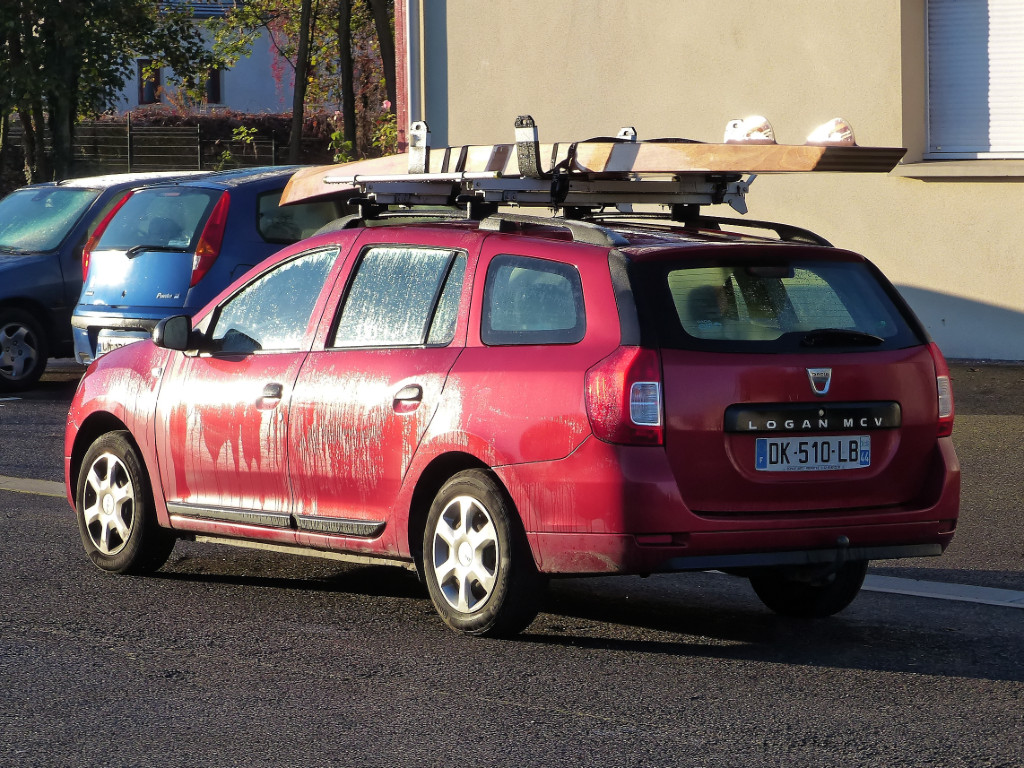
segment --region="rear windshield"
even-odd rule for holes
[[[16,190],[0,201],[0,253],[30,253],[50,251],[57,248],[84,213],[100,194],[100,190],[58,187]]]
[[[773,261],[739,260],[733,263],[694,265],[650,265],[644,282],[653,296],[657,314],[658,333],[664,346],[758,352],[819,351],[823,349],[895,349],[922,343],[914,321],[901,307],[902,303],[873,267],[863,262],[820,260]]]
[[[183,187],[170,187],[139,190],[121,207],[110,222],[96,246],[97,250],[113,249],[118,250],[139,246],[189,251],[194,249],[207,219],[222,192],[218,190]]]

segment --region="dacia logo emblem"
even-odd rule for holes
[[[830,388],[832,368],[807,368],[807,373],[814,395],[823,396],[827,394]]]

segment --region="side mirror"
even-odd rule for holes
[[[162,348],[180,351],[185,351],[194,347],[191,319],[188,315],[177,315],[160,320],[152,331],[152,338],[155,345]]]

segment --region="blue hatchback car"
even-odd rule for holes
[[[138,189],[116,206],[98,226],[83,253],[85,280],[72,320],[76,360],[86,364],[112,349],[150,336],[153,326],[166,316],[195,313],[246,271],[284,246],[307,237],[340,215],[339,203],[317,201],[280,208],[281,193],[296,168],[280,166],[217,172],[199,179]]]
[[[124,173],[37,184],[20,188],[0,200],[0,392],[24,390],[34,385],[44,371],[49,358],[69,357],[72,353],[71,315],[82,288],[81,254],[87,239],[103,216],[132,188],[170,177],[168,173]]]

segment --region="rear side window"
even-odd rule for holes
[[[579,274],[573,265],[520,256],[498,255],[489,265],[484,292],[484,315],[480,338],[486,345],[572,344],[583,340],[586,328],[582,288]]]
[[[210,212],[223,193],[218,190],[183,187],[167,187],[140,190],[134,193],[111,220],[96,246],[96,250],[127,249],[136,246],[147,246],[164,249],[189,251],[194,249]]]
[[[339,216],[338,206],[334,202],[318,201],[281,207],[279,204],[283,189],[260,194],[257,201],[258,211],[257,227],[260,235],[266,242],[289,244],[313,235],[323,226]]]
[[[648,288],[661,295],[660,334],[670,346],[709,348],[748,348],[752,351],[789,351],[794,349],[847,348],[897,348],[919,343],[916,333],[872,269],[864,263],[821,260],[765,264],[756,262],[661,268],[648,282]]]
[[[455,251],[404,246],[371,247],[363,253],[355,269],[332,342],[333,347],[373,347],[435,345],[446,345],[453,340],[466,262],[465,254]]]

